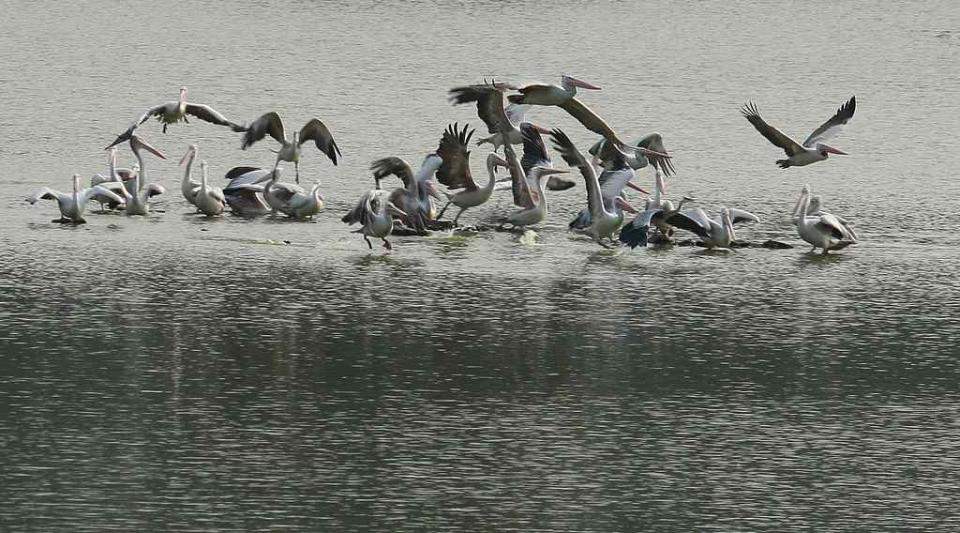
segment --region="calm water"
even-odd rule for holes
[[[960,133],[960,10],[951,3],[808,2],[784,12],[782,2],[526,2],[201,2],[2,2],[0,162],[5,172],[0,208],[0,531],[784,531],[956,531],[958,498],[960,271],[955,143]],[[449,107],[447,88],[488,78],[553,81],[565,71],[605,87],[583,98],[628,138],[660,130],[680,172],[669,184],[671,197],[693,192],[710,212],[725,204],[755,211],[763,222],[737,231],[744,240],[777,239],[801,245],[787,217],[802,184],[809,181],[830,207],[855,222],[863,243],[829,258],[808,255],[805,248],[708,253],[689,248],[608,251],[566,232],[566,222],[584,204],[583,186],[551,196],[552,215],[534,240],[504,233],[398,239],[392,256],[371,253],[338,219],[372,182],[366,167],[373,158],[395,154],[419,163],[449,121],[478,123],[472,108]],[[237,164],[272,164],[269,141],[241,153],[237,135],[203,123],[175,126],[164,136],[152,122],[141,131],[170,158],[150,162],[149,175],[169,189],[146,218],[91,214],[83,227],[53,225],[55,206],[22,201],[41,186],[66,188],[74,171],[85,177],[105,170],[104,146],[147,107],[173,98],[184,84],[192,97],[242,121],[276,109],[292,128],[317,115],[332,128],[345,157],[336,169],[312,150],[303,160],[306,181],[322,180],[328,208],[313,222],[197,218],[179,195],[179,156],[195,141],[216,177]],[[836,144],[852,155],[785,172],[773,164],[781,155],[740,118],[736,107],[752,98],[770,122],[801,138],[855,93],[858,112]],[[536,109],[530,118],[565,128],[582,148],[594,139],[558,109]],[[463,222],[492,220],[510,211],[509,193],[463,216]]]

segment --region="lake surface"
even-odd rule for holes
[[[955,531],[959,528],[960,304],[960,183],[953,174],[960,126],[960,10],[953,2],[850,3],[712,2],[128,2],[2,2],[0,160],[5,172],[0,211],[0,531]],[[604,87],[581,97],[626,137],[661,131],[679,173],[669,180],[669,195],[695,194],[710,213],[725,205],[754,211],[762,222],[737,229],[743,241],[777,239],[798,246],[784,251],[750,248],[728,253],[686,248],[608,251],[565,229],[584,202],[583,186],[550,195],[551,215],[534,235],[487,232],[459,236],[397,237],[392,255],[372,251],[338,219],[371,184],[369,161],[394,154],[418,164],[453,120],[480,126],[474,108],[449,106],[447,88],[488,79],[553,81],[566,72]],[[315,115],[331,128],[344,155],[340,167],[308,149],[301,166],[306,183],[321,179],[328,206],[313,222],[199,218],[179,195],[179,160],[188,144],[197,142],[216,179],[232,166],[273,164],[270,140],[240,152],[238,135],[202,122],[174,125],[166,135],[151,121],[140,132],[169,158],[149,161],[149,179],[168,187],[148,217],[90,213],[82,226],[55,225],[56,206],[23,202],[42,185],[66,190],[71,175],[106,171],[104,146],[149,106],[175,98],[182,84],[192,99],[243,122],[275,109],[293,130]],[[804,168],[777,169],[780,154],[739,115],[738,106],[753,99],[769,122],[801,139],[855,93],[858,113],[834,144],[851,154]],[[809,254],[788,217],[804,182],[857,227],[862,243],[827,258]],[[528,117],[564,129],[582,149],[595,139],[560,110],[541,108]],[[507,192],[462,217],[463,223],[491,222],[511,211]],[[644,169],[639,184],[652,187],[652,171]],[[486,151],[473,150],[476,175]]]

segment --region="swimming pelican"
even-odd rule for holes
[[[209,217],[221,215],[224,210],[226,202],[224,195],[221,189],[209,186],[208,181],[207,164],[205,160],[201,160],[201,179],[200,186],[195,194],[194,202],[199,211]]]
[[[801,145],[777,129],[765,122],[760,116],[756,107],[752,102],[745,105],[741,108],[741,112],[748,121],[766,138],[773,144],[783,149],[789,158],[775,161],[783,169],[793,166],[802,166],[827,159],[829,154],[846,155],[846,153],[825,143],[841,131],[843,126],[853,117],[856,106],[855,95],[839,108],[835,114],[815,130]]]
[[[455,193],[444,192],[448,200],[438,214],[437,219],[441,218],[448,206],[452,204],[460,208],[452,223],[457,226],[459,218],[466,209],[481,205],[490,199],[497,181],[495,171],[497,165],[507,166],[507,162],[495,153],[489,153],[486,164],[490,179],[484,187],[478,187],[473,179],[469,164],[470,153],[467,149],[469,141],[475,131],[466,127],[460,130],[457,123],[445,129],[437,153],[442,159],[442,163],[436,173],[437,181],[451,189],[463,189]]]
[[[825,215],[830,213],[823,209],[822,198],[820,195],[811,195],[810,202],[807,211],[807,216],[818,216]],[[847,234],[845,237],[851,240],[856,241],[858,238],[854,229],[848,221],[842,217],[835,215],[833,215],[836,219],[843,227]]]
[[[393,248],[387,237],[391,234],[394,225],[393,216],[404,218],[408,215],[398,208],[387,199],[387,192],[375,188],[365,193],[355,207],[343,217],[342,221],[350,225],[359,223],[363,226],[356,232],[362,233],[364,239],[372,251],[373,246],[368,237],[382,238],[384,248],[389,251]]]
[[[478,116],[486,125],[491,136],[477,140],[477,145],[488,143],[493,145],[496,152],[506,141],[512,144],[518,144],[522,142],[521,124],[525,123],[525,114],[531,105],[523,104],[511,104],[504,108],[503,90],[517,88],[508,84],[497,82],[457,87],[449,91],[451,101],[454,105],[467,103],[476,102]],[[542,133],[549,133],[549,130],[532,123],[527,123]]]
[[[272,210],[263,197],[263,186],[248,188],[243,186],[252,184],[272,171],[254,167],[236,167],[227,172],[225,179],[229,180],[228,185],[223,188],[224,198],[234,213],[245,218],[252,218],[266,215]]]
[[[422,234],[426,232],[429,223],[435,220],[434,207],[430,199],[430,195],[441,201],[440,194],[431,178],[444,162],[441,156],[435,153],[427,155],[418,171],[415,175],[409,164],[399,157],[389,157],[380,159],[373,162],[370,167],[374,174],[377,189],[380,189],[380,181],[390,175],[394,175],[402,180],[404,187],[393,190],[388,200],[407,215],[400,218],[406,225]]]
[[[548,205],[544,188],[543,179],[556,174],[564,174],[569,171],[545,166],[533,166],[528,173],[524,172],[520,159],[510,144],[504,144],[504,153],[510,171],[514,196],[514,204],[522,208],[512,213],[504,220],[504,224],[508,223],[515,227],[523,227],[537,224],[543,221],[548,213]]]
[[[319,118],[312,118],[298,131],[294,131],[292,139],[286,138],[283,122],[276,112],[268,112],[243,128],[246,132],[242,142],[242,149],[245,149],[262,139],[268,134],[281,144],[281,148],[277,152],[276,166],[282,161],[294,162],[296,174],[296,182],[299,183],[299,163],[302,153],[302,145],[309,140],[313,140],[318,149],[327,155],[334,165],[338,165],[338,157],[341,157],[340,151],[329,130]]]
[[[152,116],[156,117],[163,125],[163,133],[166,133],[168,125],[179,122],[189,123],[188,115],[195,117],[213,124],[227,126],[236,132],[244,131],[241,126],[229,120],[212,108],[206,105],[190,103],[186,101],[187,87],[181,87],[179,100],[158,105],[149,109],[129,128],[112,142],[107,149],[130,139],[135,133],[138,127]]]
[[[84,223],[83,214],[86,204],[97,194],[121,204],[122,198],[109,189],[100,185],[84,189],[80,189],[80,178],[78,174],[74,174],[72,180],[74,190],[70,193],[64,193],[45,187],[26,200],[32,205],[41,199],[56,200],[62,217],[58,222]]]
[[[320,183],[316,182],[312,188],[308,191],[297,185],[279,182],[282,172],[282,167],[275,167],[272,171],[259,177],[250,184],[241,186],[247,190],[256,191],[260,190],[257,184],[267,182],[262,188],[263,196],[269,206],[275,211],[279,211],[292,218],[300,220],[308,219],[319,212],[324,204],[322,195],[319,193]]]
[[[810,202],[811,191],[809,185],[804,185],[794,211],[794,222],[797,226],[799,236],[812,246],[811,252],[815,252],[819,247],[825,255],[831,250],[839,250],[857,242],[855,237],[851,236],[847,230],[834,215],[827,213],[816,215],[806,215]]]
[[[199,148],[195,143],[189,146],[187,151],[181,160],[179,164],[185,167],[184,175],[181,182],[181,192],[185,199],[191,204],[198,207],[196,201],[196,197],[199,191],[201,184],[200,182],[192,179],[192,166],[198,154]]]
[[[629,187],[644,194],[649,194],[646,190],[632,183],[635,173],[633,169],[627,164],[624,155],[614,150],[609,163],[597,179],[599,184],[603,206],[607,212],[619,214],[622,219],[622,211],[618,204],[625,203],[624,188]],[[589,228],[592,223],[593,208],[589,204],[588,207],[580,211],[575,219],[568,224],[569,228],[575,230],[583,230]],[[565,140],[564,150],[570,151],[573,145],[563,133]],[[573,148],[576,154],[572,156],[579,166],[582,155]],[[630,212],[637,212],[631,206]],[[588,164],[593,168],[592,164]]]
[[[153,196],[162,194],[166,191],[161,185],[154,183],[143,185],[146,179],[145,163],[140,149],[144,149],[165,160],[164,155],[134,134],[129,140],[130,147],[138,161],[140,169],[134,179],[134,191],[128,191],[123,187],[123,192],[126,204],[125,215],[146,215],[149,211],[148,200]],[[114,174],[115,181],[120,181],[119,176]]]
[[[642,153],[631,150],[626,150],[622,152],[610,150],[605,138],[600,140],[590,148],[589,153],[600,158],[602,166],[609,170],[614,163],[622,156],[627,164],[634,170],[638,170],[650,165],[664,173],[668,177],[675,173],[671,157],[662,157],[658,154],[664,154],[669,156],[660,133],[654,132],[632,142],[630,146],[645,148],[652,152]]]
[[[613,196],[611,204],[612,209],[605,205],[604,193],[594,167],[575,146],[565,133],[559,129],[554,129],[551,133],[555,147],[570,166],[579,168],[585,181],[587,193],[587,201],[590,217],[586,225],[578,228],[604,247],[609,247],[603,243],[603,238],[612,238],[613,233],[619,228],[623,221],[624,216],[623,210],[636,214],[636,210],[619,195]],[[618,191],[622,191],[623,187],[633,174],[633,170],[626,166],[629,173],[628,177],[617,176],[607,179],[611,182],[617,182],[614,187],[619,186]]]
[[[697,234],[708,249],[718,248],[730,248],[731,243],[736,240],[734,224],[751,221],[758,222],[759,218],[752,213],[742,210],[723,207],[718,219],[710,219],[703,209],[697,208],[675,213],[669,218],[669,223],[674,226]]]

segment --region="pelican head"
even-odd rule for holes
[[[73,187],[74,192],[78,192],[80,189],[80,175],[75,173],[72,177]]]
[[[180,95],[179,99],[182,102],[186,100],[187,90],[186,86],[182,86],[179,91]]]
[[[828,157],[828,154],[845,155],[849,155],[843,151],[829,145],[821,143],[817,145],[818,150],[823,156]]]
[[[561,84],[564,89],[569,90],[579,87],[590,90],[601,90],[601,88],[590,83],[573,77],[568,75],[563,75],[561,78]]]
[[[166,159],[165,155],[161,152],[147,143],[137,135],[133,135],[130,139],[130,145],[132,150],[136,153],[138,153],[140,149],[145,149],[158,157],[162,159]]]
[[[614,200],[614,205],[619,208],[630,213],[635,214],[638,212],[634,207],[623,198],[617,195]]]
[[[508,167],[509,163],[505,159],[499,155],[492,152],[488,155],[486,163],[488,167],[495,173],[497,167]]]
[[[183,166],[187,161],[191,161],[195,158],[198,153],[199,149],[196,144],[191,144],[188,148],[187,152],[185,154],[182,158],[179,163],[180,166]]]
[[[724,206],[721,210],[721,221],[729,236],[731,242],[736,240],[736,236],[730,213],[729,209]]]

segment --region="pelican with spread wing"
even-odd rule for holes
[[[740,110],[743,115],[768,141],[784,150],[788,158],[775,161],[783,169],[793,166],[803,166],[828,159],[830,154],[847,155],[847,153],[825,143],[839,133],[847,122],[853,117],[856,107],[856,100],[854,95],[829,119],[821,125],[801,144],[797,142],[776,128],[770,125],[762,119],[756,106],[752,102],[744,105]]]
[[[389,194],[389,201],[406,214],[400,217],[405,225],[422,234],[426,233],[429,223],[436,221],[435,210],[430,197],[442,199],[436,187],[432,178],[434,174],[443,164],[443,159],[437,153],[430,153],[426,157],[415,175],[409,164],[399,157],[389,157],[376,160],[371,165],[377,189],[380,189],[381,180],[391,175],[397,176],[403,182],[404,187],[396,189]]]
[[[319,150],[325,154],[335,166],[342,154],[327,126],[317,118],[312,118],[298,131],[294,131],[292,139],[286,137],[283,123],[277,112],[268,112],[244,127],[245,134],[242,143],[242,149],[246,149],[269,134],[273,138],[282,145],[277,152],[275,167],[282,161],[294,162],[295,168],[295,179],[299,184],[299,164],[302,153],[302,145],[308,141],[313,141]]]
[[[58,204],[61,215],[60,222],[84,223],[83,213],[87,203],[98,195],[122,204],[123,199],[114,192],[102,185],[98,185],[88,188],[80,188],[80,175],[74,174],[72,180],[73,190],[69,193],[64,193],[45,187],[27,200],[31,205],[42,199],[55,200]]]
[[[543,133],[549,133],[546,129],[525,121],[526,111],[530,108],[530,104],[511,104],[504,107],[504,90],[517,89],[507,83],[495,82],[457,87],[449,91],[451,102],[455,105],[475,102],[477,106],[477,115],[487,126],[490,136],[477,140],[477,145],[488,143],[494,145],[494,150],[498,150],[504,143],[517,144],[522,143],[522,134],[520,128],[522,124],[529,124]]]
[[[237,132],[244,131],[242,126],[228,119],[208,105],[190,103],[186,101],[187,87],[181,87],[179,100],[165,103],[150,108],[132,125],[123,133],[118,136],[107,148],[108,149],[123,142],[128,141],[135,133],[138,127],[150,118],[154,117],[163,124],[163,132],[166,133],[168,125],[180,122],[189,123],[188,115],[213,124],[226,126]]]
[[[436,173],[437,181],[451,189],[460,189],[457,193],[444,192],[448,200],[438,214],[437,219],[441,218],[450,203],[460,208],[452,223],[457,226],[459,218],[466,209],[481,205],[489,200],[496,184],[496,166],[507,166],[507,162],[497,154],[491,153],[487,156],[486,167],[490,178],[483,187],[479,187],[474,180],[470,169],[468,144],[475,130],[465,127],[461,130],[456,123],[446,129],[441,139],[437,153],[444,160]]]
[[[387,192],[379,189],[374,189],[364,193],[357,205],[340,220],[349,225],[358,223],[363,226],[356,232],[360,232],[371,250],[373,246],[368,237],[373,237],[382,239],[384,247],[388,252],[392,250],[392,245],[387,239],[394,227],[393,216],[406,217],[406,213],[389,201]]]

